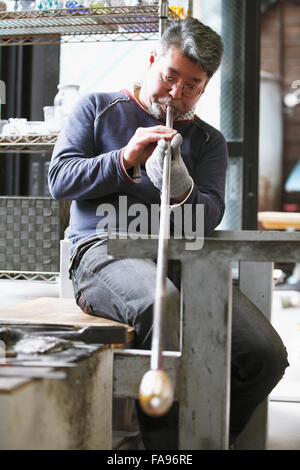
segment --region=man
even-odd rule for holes
[[[136,348],[150,349],[156,266],[153,260],[131,259],[113,260],[107,254],[107,227],[121,232],[128,231],[137,204],[143,204],[149,212],[148,232],[153,233],[153,220],[150,216],[152,207],[159,204],[162,181],[162,164],[167,141],[171,141],[173,157],[171,172],[171,206],[184,208],[189,203],[192,207],[192,228],[196,223],[196,207],[201,203],[204,207],[204,233],[209,234],[220,222],[224,212],[224,196],[227,161],[227,145],[221,133],[194,115],[195,106],[201,97],[211,77],[219,67],[223,51],[223,45],[220,36],[196,19],[189,18],[172,24],[162,36],[160,52],[151,52],[145,78],[141,86],[136,88],[133,95],[126,90],[116,93],[93,93],[82,99],[73,112],[61,133],[55,147],[49,171],[49,182],[51,193],[55,198],[72,200],[69,234],[73,244],[70,272],[73,282],[76,301],[84,312],[120,321],[134,326],[136,335]],[[254,410],[281,378],[287,365],[286,353],[279,337],[259,312],[247,324],[241,313],[236,311],[233,320],[231,417],[230,430],[232,443],[242,430]],[[164,418],[148,418],[138,411],[146,449],[176,449],[176,404]],[[171,350],[178,348],[179,296],[179,281],[176,269],[169,271],[167,286],[167,302],[165,348]],[[174,130],[165,126],[166,106],[171,104],[174,114]],[[171,231],[175,227],[171,216]]]

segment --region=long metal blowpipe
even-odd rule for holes
[[[166,154],[164,159],[163,172],[163,180],[161,196],[160,224],[159,231],[156,284],[155,295],[152,337],[150,370],[144,376],[140,384],[139,397],[140,404],[144,412],[151,416],[160,416],[166,413],[172,405],[174,394],[173,385],[163,368],[162,363],[162,351],[163,347],[162,343],[163,335],[164,319],[167,305],[166,284],[168,257],[168,244],[170,224],[170,181],[171,159],[172,158],[170,141],[168,141]],[[167,106],[166,126],[172,128],[173,126],[173,111],[171,106]]]

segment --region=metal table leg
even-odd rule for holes
[[[180,410],[179,443],[181,449],[226,449],[228,445],[229,419],[229,388],[231,329],[231,298],[232,294],[231,269],[231,263],[223,260],[197,260],[183,263],[182,275],[183,281],[184,310],[183,331],[183,343],[180,373]]]

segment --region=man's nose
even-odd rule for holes
[[[169,93],[172,97],[173,99],[177,99],[182,97],[182,87],[174,84],[173,88],[169,91]]]

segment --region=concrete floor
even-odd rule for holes
[[[269,406],[268,441],[268,449],[273,450],[300,450],[300,292],[286,291],[274,291],[272,321],[273,325],[280,335],[288,350],[290,366],[287,370],[285,376],[275,389],[271,393]],[[59,282],[27,281],[15,280],[17,281],[0,280],[0,303],[1,307],[7,306],[33,299],[39,297],[57,297],[59,290]]]

